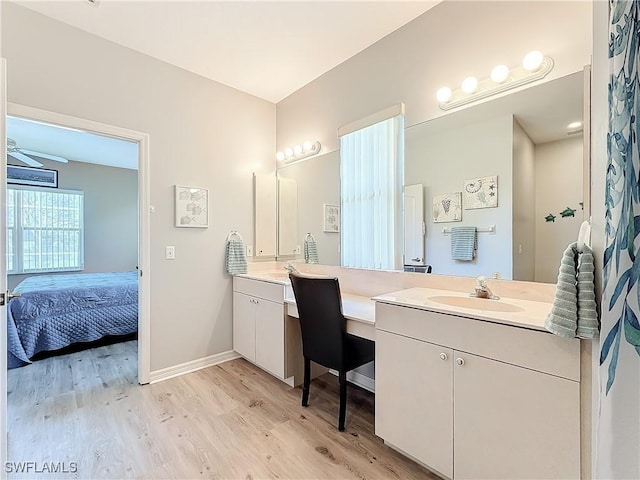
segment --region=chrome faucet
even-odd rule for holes
[[[477,276],[476,279],[475,293],[473,293],[470,295],[480,298],[499,300],[499,297],[493,294],[487,283],[487,280],[485,276]]]
[[[295,268],[297,267],[293,266],[290,262],[286,262],[288,263],[283,267],[286,271],[290,273],[299,274],[300,272]]]

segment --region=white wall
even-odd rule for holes
[[[562,255],[568,244],[576,241],[584,213],[579,203],[583,201],[583,188],[582,183],[574,180],[583,176],[583,135],[576,135],[563,140],[536,145],[535,152],[535,176],[536,200],[535,211],[536,233],[535,237],[536,249],[540,254],[536,256],[535,282],[556,283],[558,275],[558,268]],[[575,217],[562,218],[560,214],[567,206],[576,210]],[[556,216],[555,222],[548,222],[544,219],[550,213]]]
[[[513,229],[512,244],[513,266],[513,279],[523,281],[534,281],[537,252],[535,244],[535,178],[534,171],[535,145],[515,118],[513,124],[513,185],[518,187],[513,189]]]
[[[134,270],[138,263],[138,197],[137,170],[117,168],[72,161],[66,164],[43,160],[44,168],[58,170],[58,181],[60,189],[80,190],[84,191],[84,272],[105,272]],[[8,275],[8,285],[10,290],[25,278],[32,275]],[[21,166],[19,162],[9,162]]]
[[[340,205],[340,156],[338,151],[321,155],[278,169],[278,176],[295,179],[298,187],[298,228],[297,237],[299,245],[303,245],[306,233],[312,233],[317,242],[319,263],[327,265],[340,265],[340,235],[336,233],[323,232],[323,204],[331,204]]]
[[[545,81],[579,71],[590,62],[591,42],[591,2],[555,2],[515,1],[507,2],[447,1],[441,3],[421,16],[325,74],[277,104],[277,145],[280,149],[308,138],[318,139],[326,151],[336,150],[340,146],[335,132],[338,127],[400,102],[406,103],[406,127],[445,114],[437,106],[434,93],[443,85],[454,87],[468,75],[488,76],[492,67],[503,62],[511,66],[519,65],[525,53],[537,48],[554,59],[555,67]]]
[[[156,208],[151,220],[151,371],[157,370],[232,349],[232,287],[230,278],[224,273],[224,243],[229,230],[238,230],[249,244],[253,242],[252,171],[264,172],[274,170],[275,110],[274,105],[48,18],[11,3],[3,2],[2,19],[2,55],[8,62],[8,99],[12,102],[132,129],[150,134],[151,163],[150,168],[151,204]],[[173,188],[175,184],[209,188],[210,197],[210,227],[206,229],[182,229],[174,227]],[[176,261],[164,261],[165,245],[176,246]]]
[[[426,263],[432,265],[435,274],[474,276],[483,275],[490,277],[494,272],[499,272],[502,278],[512,279],[512,209],[511,205],[512,191],[512,151],[513,115],[503,115],[492,119],[468,124],[458,128],[434,131],[428,128],[428,124],[420,125],[407,129],[405,136],[405,178],[410,179],[411,184],[420,183],[424,185],[425,198],[426,246],[425,253]],[[462,192],[464,180],[493,175],[498,175],[498,207],[468,210],[462,210],[462,222],[434,223],[432,212],[432,200],[434,195],[457,192]],[[442,227],[463,226],[474,226],[485,229],[490,225],[496,225],[496,234],[478,233],[478,245],[477,258],[470,262],[455,261],[451,259],[451,236],[442,234]]]

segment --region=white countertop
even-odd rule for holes
[[[373,327],[375,323],[375,302],[379,302],[429,311],[538,330],[545,331],[544,322],[552,307],[551,303],[502,297],[498,300],[491,300],[472,298],[466,292],[416,287],[379,295],[372,298],[342,292],[343,314],[347,320]],[[287,271],[265,270],[237,276],[278,284],[285,286],[285,300],[292,316],[298,316]],[[439,297],[447,303],[434,301],[432,297]],[[502,308],[515,311],[495,311]]]
[[[498,300],[491,300],[472,298],[466,293],[417,287],[375,296],[372,300],[389,304],[454,315],[521,327],[545,331],[544,324],[546,318],[552,307],[551,303],[532,301],[502,297]],[[454,297],[459,298],[461,302],[477,304],[479,308],[468,308],[464,306],[447,304],[431,300],[432,297],[442,297],[455,303]],[[503,306],[517,311],[496,311],[483,307],[493,307],[498,308]]]

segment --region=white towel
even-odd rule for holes
[[[247,259],[246,261],[244,242],[240,239],[232,236],[227,240],[225,264],[227,273],[232,275],[239,274],[247,274]]]
[[[312,236],[306,236],[304,243],[304,257],[305,263],[310,264],[319,264],[318,257],[317,244],[315,240]]]
[[[451,227],[451,256],[453,260],[468,261],[472,261],[475,257],[477,246],[477,231],[476,227],[468,227],[463,226],[459,227]]]

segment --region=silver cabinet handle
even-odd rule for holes
[[[440,356],[441,360],[447,360],[448,357],[446,353],[442,352],[441,354],[440,352]]]
[[[418,262],[422,260],[421,259],[420,257],[417,257],[413,258],[410,260],[414,261]]]
[[[457,365],[462,366],[466,363],[465,362],[463,358],[457,358],[456,361]]]

